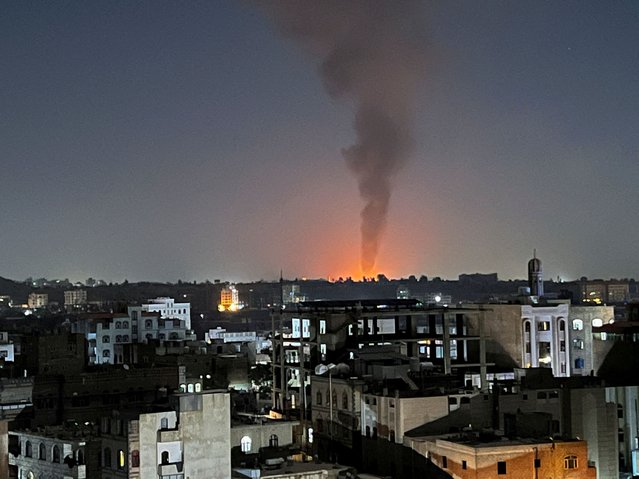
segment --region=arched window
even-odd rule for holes
[[[112,466],[112,460],[111,449],[107,447],[107,448],[104,449],[103,454],[103,464],[105,468],[111,468]]]
[[[121,335],[117,335],[115,340],[116,342],[117,343],[123,342],[122,341],[122,337]]]
[[[598,318],[592,320],[592,327],[598,328],[603,326],[603,320]]]
[[[25,456],[27,457],[31,457],[33,456],[32,445],[31,441],[27,440],[25,444]]]
[[[391,442],[395,442],[395,434],[394,430],[390,430],[390,440]]]
[[[564,468],[567,469],[577,469],[578,465],[577,458],[577,456],[573,455],[569,455],[564,457]]]
[[[574,319],[572,322],[572,329],[576,331],[584,330],[583,329],[583,321],[580,319]]]
[[[84,450],[81,448],[77,450],[76,458],[77,462],[80,465],[85,465]]]
[[[524,326],[524,330],[529,333],[530,331],[531,326],[529,321],[525,321]]]
[[[337,407],[337,393],[335,389],[333,389],[332,392],[332,405],[334,408]]]
[[[123,324],[119,321],[118,320],[115,324],[115,328],[117,329],[121,329],[122,325]]]
[[[110,336],[106,335],[104,337],[103,335],[102,342],[105,343],[110,343]]]
[[[565,327],[565,321],[562,319],[560,319],[559,322],[559,331],[564,332],[566,328]]]
[[[169,452],[167,451],[162,451],[161,456],[161,464],[165,465],[168,464],[169,464]]]
[[[131,466],[134,467],[139,467],[139,451],[137,450],[133,450],[131,456]]]
[[[344,391],[342,395],[342,408],[347,410],[349,406],[348,401],[348,395],[346,391]]]
[[[147,329],[151,329],[153,325],[152,320],[146,320],[145,323],[145,328]]]
[[[60,449],[58,445],[54,445],[52,449],[52,462],[56,463],[60,463],[61,460]]]
[[[241,451],[245,453],[250,453],[251,451],[251,447],[252,441],[250,437],[248,436],[243,436],[241,439]]]
[[[160,428],[163,429],[168,429],[168,418],[164,417],[162,417],[161,420]]]
[[[110,356],[110,350],[104,350],[102,354],[103,357],[105,358],[109,358]]]
[[[272,434],[269,439],[269,447],[278,447],[278,436],[274,434]]]
[[[316,395],[316,404],[318,405],[322,405],[322,395],[320,391],[318,391]]]
[[[46,448],[45,444],[41,442],[39,445],[39,459],[42,460],[46,460]]]
[[[130,341],[129,336],[130,335],[124,335],[123,338],[123,342],[127,343],[128,342]]]
[[[118,449],[117,464],[117,469],[122,470],[125,468],[126,461],[126,457],[124,452],[121,448],[119,451]]]

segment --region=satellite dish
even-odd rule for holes
[[[329,369],[326,365],[322,364],[318,364],[315,368],[315,374],[318,375],[322,375],[326,373]]]

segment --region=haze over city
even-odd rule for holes
[[[289,35],[300,19],[280,18],[270,4],[225,1],[188,3],[126,2],[27,2],[4,3],[0,16],[2,70],[0,148],[3,182],[0,191],[0,276],[18,279],[33,276],[169,281],[222,278],[242,281],[278,278],[281,270],[289,277],[361,276],[360,214],[366,203],[357,169],[347,164],[349,148],[362,143],[356,119],[363,95],[347,88],[345,95],[330,91],[315,40],[327,36]],[[501,278],[522,278],[534,247],[543,260],[545,278],[638,277],[639,259],[634,255],[639,203],[634,186],[639,168],[639,4],[632,2],[568,2],[558,3],[436,2],[402,3],[394,28],[379,27],[379,12],[373,7],[370,22],[388,38],[410,41],[411,96],[405,97],[408,139],[397,164],[388,173],[390,201],[371,272],[394,277],[422,274],[452,278],[463,272],[497,272]],[[384,83],[383,98],[397,94],[392,82]],[[400,57],[387,74],[391,77],[405,66]]]

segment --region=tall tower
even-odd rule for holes
[[[533,258],[529,260],[528,265],[528,282],[532,297],[533,296],[541,297],[544,294],[543,289],[543,276],[542,263],[536,256],[536,250],[534,250]]]

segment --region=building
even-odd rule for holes
[[[148,301],[150,302],[142,305],[142,310],[151,313],[158,313],[162,319],[177,319],[183,321],[187,330],[191,331],[190,303],[176,303],[173,298],[165,297],[159,297]]]
[[[133,479],[143,479],[153,477],[184,479],[227,479],[231,477],[231,456],[230,397],[228,392],[210,391],[176,394],[173,410],[161,412],[140,414],[139,419],[130,423],[128,445],[132,460],[128,478]]]
[[[273,345],[274,384],[273,391],[274,408],[282,410],[303,409],[312,403],[312,397],[303,398],[299,391],[306,389],[309,393],[310,377],[318,364],[347,362],[355,360],[362,352],[372,348],[397,346],[403,356],[418,358],[418,362],[429,362],[449,375],[454,368],[474,367],[486,373],[486,365],[481,359],[482,346],[473,348],[478,354],[472,354],[469,342],[481,343],[482,332],[470,337],[467,328],[467,317],[478,313],[474,310],[426,306],[416,300],[390,300],[330,301],[304,302],[283,310],[277,318],[273,318],[273,326],[280,334],[274,334]]]
[[[74,479],[97,478],[102,477],[100,465],[97,460],[100,450],[100,441],[96,437],[96,430],[89,426],[75,424],[68,427],[60,426],[48,428],[39,432],[31,431],[9,431],[9,463],[10,477],[29,479],[48,477],[56,477]]]
[[[48,294],[44,293],[30,293],[28,297],[28,308],[35,309],[47,307],[48,303]]]
[[[532,259],[528,263],[528,284],[531,294],[533,298],[539,298],[544,296],[543,281],[543,272],[541,260],[536,257],[536,250]]]
[[[614,321],[614,308],[610,306],[572,306],[566,302],[559,301],[551,303],[546,302],[529,304],[471,304],[463,305],[468,309],[476,308],[480,313],[476,316],[469,316],[468,325],[470,333],[478,334],[481,327],[488,338],[487,343],[488,360],[503,367],[534,368],[538,367],[551,369],[554,376],[563,377],[574,375],[590,375],[603,362],[605,350],[597,354],[598,349],[593,345],[592,327]]]
[[[87,291],[83,289],[75,289],[71,290],[64,291],[64,304],[66,308],[72,308],[82,306],[87,304]]]
[[[239,295],[238,291],[235,286],[231,284],[223,287],[220,293],[220,301],[218,305],[218,310],[222,312],[226,311],[233,312],[237,311],[241,308],[239,300]]]
[[[483,437],[479,434],[467,433],[440,437],[412,438],[408,439],[408,445],[423,455],[455,479],[492,479],[496,477],[532,478],[577,479],[597,479],[596,469],[588,462],[588,444],[583,440],[528,440],[524,439],[507,440],[497,437]]]

